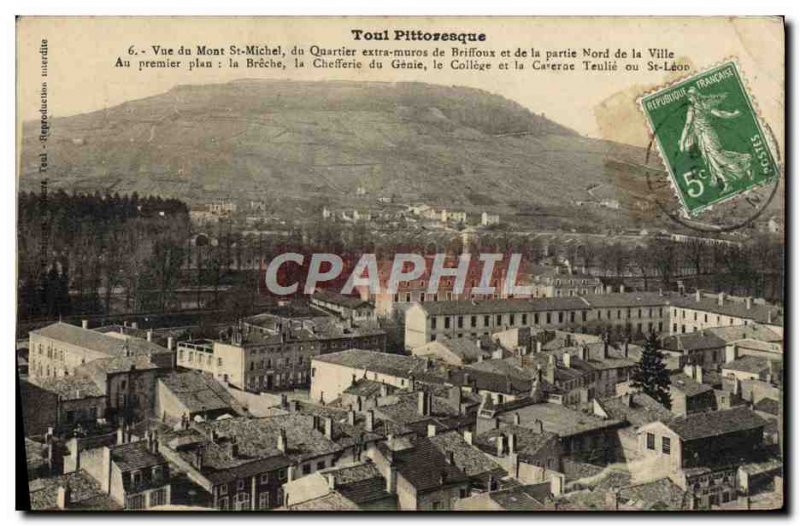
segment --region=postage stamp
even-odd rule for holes
[[[646,116],[662,158],[684,210],[691,215],[696,215],[711,206],[744,194],[771,181],[779,175],[779,169],[737,65],[734,61],[729,61],[640,98],[640,104]]]

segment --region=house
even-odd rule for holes
[[[472,488],[484,491],[492,489],[495,482],[507,476],[506,470],[478,447],[472,443],[472,434],[469,430],[462,433],[457,431],[449,431],[442,433],[437,433],[427,439],[448,459],[448,463],[454,465],[463,471],[466,476],[470,479]]]
[[[355,323],[373,321],[376,319],[375,310],[372,304],[356,296],[346,296],[333,291],[323,290],[317,290],[312,295],[310,299],[310,304],[324,310],[325,312],[334,314],[345,320],[351,320]]]
[[[494,429],[490,429],[478,434],[474,438],[474,444],[488,456],[493,459],[513,478],[524,484],[539,483],[549,481],[561,468],[561,460],[562,452],[559,437],[554,433],[513,424],[506,424]],[[468,440],[472,435],[466,435]]]
[[[22,402],[26,414],[37,415],[29,420],[25,419],[26,432],[31,435],[34,428],[28,426],[36,426],[37,421],[48,419],[46,427],[53,427],[59,433],[70,431],[77,426],[91,426],[106,415],[107,399],[105,392],[90,378],[83,376],[65,376],[63,377],[37,378],[38,387],[24,382],[30,386],[22,390]],[[34,393],[39,390],[43,390],[51,396],[38,396]]]
[[[728,362],[721,366],[721,373],[723,377],[736,379],[740,381],[749,380],[759,380],[778,385],[781,383],[782,369],[782,364],[775,360],[750,355],[746,355],[732,361]]]
[[[533,403],[519,408],[499,412],[490,420],[479,414],[476,428],[479,434],[493,428],[501,428],[505,425],[513,425],[531,429],[538,433],[547,432],[557,434],[561,453],[576,460],[601,464],[616,461],[620,453],[620,445],[617,430],[626,424],[623,421],[611,418],[605,419],[575,410],[556,403]]]
[[[163,421],[177,422],[186,417],[192,419],[197,416],[207,419],[213,419],[225,415],[236,416],[245,414],[246,410],[242,406],[224,386],[215,379],[198,371],[180,371],[167,374],[159,377],[156,382],[155,391],[154,413]]]
[[[669,390],[671,399],[671,410],[674,415],[683,416],[693,413],[706,411],[714,408],[716,401],[713,387],[703,382],[703,369],[699,366],[686,365],[683,372],[671,374]]]
[[[174,352],[158,345],[149,340],[121,334],[108,334],[89,329],[85,319],[81,327],[59,322],[29,332],[29,373],[31,379],[74,375],[77,368],[94,360],[105,358],[146,356],[157,368],[174,368]]]
[[[284,494],[285,508],[292,511],[344,509],[371,511],[389,511],[397,509],[397,496],[390,492],[387,482],[375,464],[368,461],[331,468],[318,472],[298,480],[287,482],[284,486]]]
[[[496,225],[500,224],[500,216],[497,214],[492,214],[484,211],[481,215],[481,226],[487,226]]]
[[[415,348],[411,350],[411,355],[419,357],[430,357],[440,361],[454,365],[467,365],[492,356],[491,352],[486,351],[481,348],[481,344],[479,340],[474,342],[464,339],[441,339]]]
[[[101,490],[126,510],[144,510],[171,503],[170,468],[169,463],[158,451],[158,437],[148,432],[144,440],[121,443],[115,445],[83,450],[80,454],[79,466],[99,483]]]
[[[753,457],[755,451],[760,448],[763,442],[763,429],[766,424],[765,420],[748,408],[741,406],[729,410],[695,413],[666,422],[654,422],[640,427],[637,433],[639,440],[639,450],[642,455],[659,460],[662,467],[668,472],[692,468],[705,467],[740,463]]]
[[[369,454],[387,481],[388,487],[397,497],[400,510],[433,511],[444,511],[453,509],[457,500],[469,496],[470,488],[470,478],[452,462],[453,458],[443,455],[433,442],[426,437],[411,443],[406,440],[393,440],[379,443],[370,450]]]
[[[318,419],[297,413],[292,413],[264,418],[235,417],[189,424],[188,420],[171,433],[165,433],[159,451],[207,493],[212,508],[224,510],[251,510],[275,508],[283,504],[282,484],[333,466],[343,449],[333,441],[331,421],[321,430]]]
[[[28,482],[31,511],[78,511],[82,510],[101,511],[117,511],[123,508],[105,492],[101,488],[99,482],[92,477],[84,470],[53,477],[35,479]]]
[[[454,509],[458,511],[474,511],[478,512],[499,511],[514,511],[518,512],[531,511],[551,511],[555,509],[551,485],[548,481],[544,483],[523,485],[515,485],[489,492],[476,494],[456,502]]]

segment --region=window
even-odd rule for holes
[[[310,463],[308,464],[304,464],[302,467],[302,471],[304,475],[307,475],[311,473],[311,465]]]
[[[437,327],[437,319],[436,317],[432,317],[431,320],[431,327],[432,329],[436,329]]]
[[[458,316],[457,321],[457,326],[459,329],[463,328],[463,316]]]
[[[450,319],[449,317],[445,317],[444,320],[444,327],[445,329],[449,329],[450,327]]]
[[[132,471],[131,476],[132,484],[135,486],[141,483],[142,479],[142,475],[140,471]]]
[[[150,507],[153,507],[167,504],[166,499],[166,489],[159,489],[150,493]]]
[[[651,450],[655,450],[655,435],[652,433],[647,433],[646,438],[646,443],[647,449]]]
[[[496,318],[496,324],[499,325],[497,326],[502,325],[502,315],[497,315]]]
[[[432,509],[434,510],[438,510],[442,509],[441,506],[441,502],[439,501],[434,501],[432,504]]]
[[[280,481],[285,481],[287,477],[287,473],[285,469],[282,469],[278,471],[278,477]]]
[[[326,465],[325,459],[317,463],[317,470],[320,470],[325,469]]]
[[[662,453],[666,454],[670,454],[671,452],[671,442],[670,438],[666,437],[662,437]]]
[[[269,476],[267,473],[263,473],[260,477],[260,483],[263,484],[267,484],[269,481]]]
[[[468,497],[468,491],[466,488],[462,488],[459,490],[459,494],[460,498],[464,498]]]
[[[224,484],[219,487],[219,495],[223,496],[228,494],[228,489],[227,484]]]
[[[262,492],[259,496],[259,508],[263,510],[264,509],[269,509],[270,504],[269,497],[269,493],[267,492]]]
[[[245,480],[243,479],[241,479],[237,481],[237,490],[239,491],[243,491],[245,488]]]

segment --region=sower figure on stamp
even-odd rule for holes
[[[696,88],[692,87],[686,92],[690,103],[685,124],[679,142],[679,148],[681,152],[688,152],[691,147],[695,146],[704,160],[713,182],[724,192],[728,186],[728,180],[737,180],[750,177],[751,165],[751,154],[743,153],[723,149],[720,139],[712,124],[712,117],[723,119],[731,119],[739,116],[741,111],[723,111],[715,107],[725,98],[726,94],[712,95],[707,96],[698,92]]]

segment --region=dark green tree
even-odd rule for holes
[[[631,386],[645,393],[669,409],[671,405],[671,399],[669,391],[670,380],[669,373],[664,362],[664,356],[660,349],[655,333],[651,332],[645,343],[640,360],[633,372]]]

